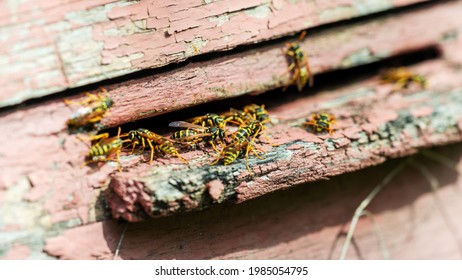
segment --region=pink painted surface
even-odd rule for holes
[[[151,167],[137,156],[122,157],[123,174],[118,174],[114,164],[102,164],[95,167],[82,167],[83,156],[87,151],[88,147],[73,135],[68,135],[65,129],[65,121],[73,111],[58,100],[0,115],[0,129],[5,132],[0,135],[2,146],[0,160],[0,209],[5,226],[11,229],[11,234],[40,234],[55,227],[66,229],[106,219],[109,211],[104,208],[102,188],[115,176],[119,178],[141,178],[149,176],[152,172],[171,168],[171,172],[187,169],[178,159],[165,158],[157,159]],[[357,128],[350,117],[355,115],[355,101],[369,104],[371,112],[382,110],[386,107],[402,106],[407,103],[412,109],[413,95],[408,93],[388,95],[383,89],[388,85],[379,85],[375,78],[332,91],[320,92],[316,95],[297,99],[289,103],[275,104],[270,108],[270,114],[281,122],[278,126],[270,127],[266,132],[278,143],[287,143],[296,139],[301,139],[322,146],[323,154],[311,153],[292,145],[291,150],[297,155],[291,165],[284,162],[277,163],[259,164],[256,160],[252,165],[257,175],[252,187],[243,185],[239,189],[239,201],[254,198],[268,192],[291,186],[296,183],[341,173],[348,170],[339,170],[326,174],[324,166],[313,167],[312,172],[295,178],[292,182],[282,180],[286,173],[309,163],[307,159],[317,156],[325,157],[324,164],[332,164],[340,166],[342,155],[349,150],[346,140],[358,137],[355,131],[362,132],[363,128]],[[286,124],[297,119],[301,121],[312,112],[317,112],[321,108],[329,108],[340,120],[333,137],[339,139],[337,152],[326,152],[325,135],[313,135],[300,128],[290,127]],[[447,66],[442,61],[434,61],[420,65],[412,70],[428,75],[430,90],[443,98],[451,89],[462,88],[460,73]],[[127,203],[132,203],[133,207],[137,207],[137,202],[150,200],[142,192],[127,185],[121,185],[121,191],[126,187],[122,203],[110,198],[114,212],[126,218],[132,209],[127,209]],[[347,164],[350,171],[381,162],[384,158],[375,154],[373,149],[354,153],[353,149],[347,155],[357,161]],[[213,152],[191,151],[181,155],[188,160],[195,160],[191,167],[210,162]],[[429,132],[428,136],[420,139],[419,145],[442,144],[460,139],[457,133],[436,138]],[[407,152],[414,152],[414,147],[401,146],[389,151],[388,156],[399,156]],[[272,171],[273,185],[258,176],[260,172]],[[245,178],[248,174],[242,163],[237,177]],[[208,188],[216,198],[220,188],[219,184]],[[365,95],[350,94],[367,89]],[[188,203],[186,197],[183,202],[192,209],[196,206]],[[351,96],[351,100],[345,105],[345,96]],[[378,127],[380,123],[371,123],[372,129]],[[392,154],[398,150],[402,154]],[[269,145],[262,148],[270,150]],[[342,131],[348,131],[347,136]]]
[[[29,0],[25,1],[0,3],[0,26],[4,26],[0,32],[1,43],[0,48],[0,84],[3,90],[0,94],[0,107],[16,104],[28,99],[53,93],[68,88],[84,85],[148,68],[153,68],[180,61],[200,54],[230,49],[243,44],[249,44],[295,33],[306,28],[425,1],[421,0],[379,1],[366,5],[358,5],[355,0],[341,1],[337,0],[325,1],[321,4],[310,1],[298,1],[226,0],[205,4],[202,0],[186,1],[149,1],[93,0],[43,1]]]
[[[2,257],[0,257],[0,259],[9,260],[18,260],[25,259],[30,255],[32,251],[28,246],[20,244],[16,244],[14,245],[13,245],[6,255]]]
[[[396,166],[397,160],[384,165],[337,177],[327,181],[299,186],[288,191],[280,192],[238,205],[217,206],[207,211],[153,220],[129,225],[121,245],[118,259],[338,259],[348,225],[356,208],[364,197]],[[459,213],[462,209],[461,197],[462,181],[462,146],[459,144],[433,150],[438,154],[458,163],[456,171],[436,162],[420,156],[416,160],[431,171],[439,183],[440,189],[436,195],[442,204],[437,205],[428,182],[417,169],[408,166],[379,193],[368,209],[373,215],[382,233],[384,244],[392,259],[461,259],[462,224]],[[112,259],[124,227],[112,221],[97,223],[66,231],[60,236],[47,239],[45,251],[54,256],[65,259]],[[351,246],[346,259],[384,259],[373,225],[367,218],[360,218],[354,237],[357,248]]]
[[[114,165],[101,165],[97,168],[81,167],[83,156],[87,151],[86,145],[65,133],[65,121],[73,111],[62,104],[62,100],[53,100],[0,114],[0,128],[3,132],[0,137],[3,148],[0,152],[0,211],[2,215],[2,233],[7,232],[13,240],[23,240],[25,234],[33,240],[43,240],[51,231],[60,235],[54,239],[50,239],[47,246],[47,253],[65,258],[110,258],[122,229],[112,222],[96,222],[107,219],[108,210],[104,208],[102,187],[107,185],[113,177],[138,178],[146,177],[155,170],[172,167],[173,171],[184,167],[178,159],[158,159],[151,167],[136,156],[122,158],[122,164],[127,172],[122,175],[116,172]],[[329,165],[340,165],[345,157],[359,160],[348,169],[338,170],[327,175],[334,175],[384,161],[383,155],[369,154],[348,149],[350,143],[361,138],[361,133],[370,134],[378,129],[383,122],[393,119],[397,114],[393,110],[409,109],[413,116],[417,118],[430,116],[434,108],[414,106],[423,98],[427,101],[462,87],[460,73],[455,71],[460,65],[457,55],[453,54],[460,43],[456,29],[459,25],[458,19],[444,12],[442,6],[436,6],[428,13],[414,11],[415,14],[445,18],[451,23],[447,25],[431,22],[433,26],[425,33],[413,28],[413,21],[405,21],[406,35],[414,39],[402,45],[391,46],[396,53],[442,42],[439,46],[443,51],[444,60],[433,61],[416,66],[412,69],[428,77],[430,82],[429,91],[436,95],[416,95],[417,103],[411,102],[415,90],[389,95],[390,86],[378,84],[376,78],[338,89],[321,92],[317,95],[271,106],[270,113],[282,123],[267,131],[279,144],[301,139],[323,146],[322,156]],[[288,123],[325,108],[331,109],[342,119],[336,126],[335,148],[347,152],[337,154],[324,150],[327,135],[313,135],[301,129],[290,127]],[[223,249],[211,246],[212,255],[195,255],[199,258],[240,258],[285,256],[303,258],[299,250],[305,243],[290,242],[290,246],[278,245],[271,246],[266,243],[261,246],[270,249],[259,254],[253,247],[241,249],[242,240],[235,240]],[[317,172],[279,186],[267,184],[257,176],[255,189],[248,183],[243,183],[239,188],[239,201],[244,201],[281,188],[289,187],[307,180],[323,178],[324,172]],[[124,196],[124,201],[111,204],[119,213],[127,214],[127,204],[132,203],[131,211],[141,202],[149,210],[151,198],[139,190],[139,186],[135,180],[132,185],[138,188],[124,188],[130,184],[118,186]],[[121,84],[130,91],[113,96],[119,104],[127,104],[128,108],[133,108],[149,99],[136,99],[131,105],[129,99],[136,95],[135,89],[144,94],[155,92],[155,87],[144,90],[150,83],[146,78]],[[256,80],[260,88],[240,88],[222,76],[218,85],[224,87],[226,91],[217,90],[224,98],[251,91],[260,91],[283,84],[278,80],[262,86],[262,80]],[[459,127],[449,135],[438,135],[431,132],[418,143],[423,146],[459,141],[462,128],[462,115],[453,115]],[[11,258],[26,258],[42,251],[35,246],[15,241],[2,257]],[[435,248],[429,249],[422,258],[437,256],[444,258],[457,257],[447,235],[439,234],[446,239],[440,242],[442,251]],[[284,173],[277,169],[288,164],[282,162],[254,165],[254,171],[263,173],[275,170],[275,185],[283,180]],[[144,246],[142,253],[125,252],[124,258],[138,257],[143,258],[174,258],[170,250],[163,248],[157,256]],[[354,125],[355,107],[363,102],[372,105],[369,113],[365,114],[366,122],[360,126]],[[199,165],[209,161],[211,152],[191,151],[183,155],[187,160],[197,159]],[[222,181],[210,183],[205,191],[216,201],[223,194]],[[114,125],[130,120],[131,116],[124,116],[117,104],[108,119]],[[415,151],[415,147],[403,145],[387,151],[389,156],[401,156]],[[62,244],[78,234],[96,235],[95,241],[83,239],[75,244],[63,247]],[[306,153],[300,144],[288,146],[300,159],[314,158],[314,153]],[[357,32],[366,34],[364,38],[372,36],[371,30],[386,31],[390,24],[376,29],[371,27],[362,29],[358,27]],[[343,64],[329,62],[330,68],[349,67],[352,60],[349,55],[342,58]],[[241,72],[225,63],[220,67],[205,63],[211,74],[219,69],[224,71],[230,67],[234,72]],[[248,55],[243,58],[232,57],[232,65],[253,64]],[[151,114],[155,115],[171,110],[172,103],[160,105],[156,103],[148,108],[164,108]],[[197,254],[202,243],[198,242],[188,249],[187,253],[178,255],[182,257]],[[204,76],[186,87],[185,92],[194,87],[202,90]],[[183,70],[171,71],[177,75],[185,74],[203,64],[195,64]],[[338,101],[352,94],[352,104],[340,107]],[[412,243],[411,249],[422,247],[428,240],[420,236],[417,243]],[[456,40],[440,40],[440,35],[449,30]],[[277,58],[282,61],[281,46],[264,48],[270,52],[278,51]],[[182,202],[192,209],[198,206],[186,196]],[[174,85],[176,76],[167,73],[165,83]],[[323,56],[328,60],[326,49],[318,54],[311,52],[314,60]],[[195,79],[196,73],[184,76],[178,84]],[[239,232],[235,235],[246,236],[253,244],[255,240],[262,239],[260,234],[256,238]],[[365,39],[365,44],[374,46],[374,54],[384,50]],[[169,219],[140,224],[140,233],[143,227],[158,223]],[[200,232],[200,226],[196,226],[191,235],[180,235],[182,239]],[[146,111],[137,111],[134,119],[147,116]],[[245,168],[240,168],[238,178],[247,178]],[[315,247],[328,244],[321,242],[324,232],[317,235],[321,243],[313,243]],[[173,108],[177,109],[192,105],[189,100]],[[199,101],[206,102],[217,98],[216,93]],[[459,7],[460,0],[444,4],[454,7]],[[396,256],[410,256],[411,252],[399,252]],[[289,172],[299,167],[295,160]],[[142,236],[140,243],[147,242],[148,237]],[[254,75],[254,68],[249,68],[248,75]],[[78,254],[74,252],[82,247],[87,248]],[[308,40],[302,47],[307,48],[312,41]],[[324,252],[312,257],[324,258]],[[434,228],[441,227],[436,218]],[[312,37],[319,40],[327,34]],[[303,240],[311,242],[313,237],[309,236]],[[386,40],[378,35],[373,40]],[[262,232],[271,225],[262,225]],[[363,96],[355,94],[362,92],[370,92]],[[270,151],[270,147],[265,144],[264,149]],[[232,79],[241,80],[237,74]],[[347,39],[344,45],[350,48]],[[163,78],[156,77],[153,83]],[[319,166],[319,170],[324,170],[325,166]],[[221,214],[229,210],[225,207]],[[284,248],[292,249],[293,254]],[[404,134],[405,139],[412,136]],[[268,58],[265,53],[262,59]],[[284,94],[292,94],[290,90]]]
[[[65,121],[73,111],[58,100],[3,114],[0,118],[0,128],[3,132],[0,137],[3,147],[0,158],[0,210],[4,226],[9,229],[8,235],[21,237],[25,234],[37,239],[50,229],[54,232],[76,227],[107,219],[108,209],[104,208],[102,188],[113,178],[126,178],[119,187],[122,201],[107,196],[114,214],[126,218],[141,203],[149,212],[151,197],[140,191],[139,178],[147,178],[156,172],[168,169],[172,172],[189,169],[177,159],[165,158],[157,159],[151,167],[137,156],[122,157],[123,174],[119,174],[113,164],[102,164],[97,167],[82,167],[83,156],[87,151],[87,146],[65,131]],[[303,96],[298,93],[292,93],[299,99],[270,106],[270,114],[280,123],[276,126],[268,128],[267,132],[276,143],[283,144],[298,139],[320,146],[320,152],[306,150],[301,146],[288,145],[295,158],[289,163],[283,161],[260,164],[253,159],[252,166],[257,175],[251,183],[243,184],[238,188],[238,201],[244,201],[283,188],[291,187],[296,184],[359,169],[384,161],[383,152],[392,157],[414,152],[416,146],[443,144],[453,141],[460,141],[461,133],[456,131],[443,135],[427,131],[425,136],[415,139],[410,135],[403,134],[404,139],[413,139],[412,146],[402,145],[405,141],[391,149],[376,149],[373,145],[359,151],[350,148],[349,141],[359,140],[366,129],[355,124],[356,113],[363,112],[365,118],[370,118],[369,130],[374,132],[386,120],[390,120],[390,112],[382,119],[375,112],[388,112],[394,108],[405,110],[407,105],[415,116],[429,116],[418,112],[429,111],[428,106],[438,106],[432,101],[445,100],[446,96],[460,96],[454,90],[462,88],[461,73],[453,70],[450,63],[437,60],[424,63],[411,69],[418,73],[425,73],[429,80],[429,94],[418,93],[414,90],[391,94],[389,85],[379,85],[376,78],[349,85],[336,90],[327,90],[311,96]],[[300,122],[312,113],[327,108],[339,118],[334,135],[336,150],[327,150],[326,135],[315,135],[287,124],[295,121]],[[191,168],[211,161],[212,151],[197,151],[181,153],[188,160],[195,160]],[[210,184],[204,191],[217,198],[221,188],[219,182]],[[308,165],[311,172],[294,176],[292,181],[287,181],[287,174]],[[197,205],[189,197],[183,197],[183,206],[193,210]],[[249,177],[241,161],[237,176],[239,180]],[[322,157],[322,164],[316,166],[308,159]],[[102,258],[108,257],[107,250],[103,248],[99,251]],[[362,104],[370,109],[361,112],[356,109]],[[458,102],[447,105],[453,110],[462,103]],[[103,244],[101,239],[91,248],[97,249]],[[259,175],[271,176],[272,183]],[[162,182],[159,172],[159,178],[153,177],[154,182]],[[134,181],[132,185],[126,184],[131,177]],[[55,250],[49,249],[54,255],[61,255]],[[86,258],[86,251],[78,257]],[[270,151],[271,147],[264,145],[264,149]],[[420,102],[429,104],[419,107]],[[327,166],[343,167],[333,169]],[[70,254],[64,258],[73,258]],[[136,220],[136,215],[129,219]],[[25,251],[17,249],[20,253]]]

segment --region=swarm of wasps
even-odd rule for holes
[[[240,110],[232,109],[221,114],[208,113],[185,121],[173,121],[168,126],[181,129],[172,134],[170,139],[144,128],[140,128],[121,134],[120,127],[117,136],[109,137],[108,132],[87,137],[93,142],[86,156],[87,160],[85,164],[102,161],[117,161],[119,171],[121,170],[119,158],[122,149],[131,148],[132,155],[135,151],[142,152],[148,147],[150,151],[149,163],[153,163],[154,155],[169,155],[179,158],[182,162],[188,163],[178,152],[179,147],[192,147],[202,143],[211,146],[217,154],[216,159],[210,164],[215,164],[223,160],[223,165],[229,165],[241,156],[245,157],[246,166],[250,174],[253,174],[249,165],[249,153],[254,154],[257,158],[262,159],[261,154],[266,153],[255,145],[260,135],[264,136],[270,145],[275,146],[264,132],[267,123],[272,122],[264,105],[251,104]],[[66,123],[70,133],[76,133],[97,130],[99,123],[108,113],[109,109],[114,103],[105,89],[101,89],[96,95],[87,93],[87,98],[77,103],[83,106],[76,111]],[[300,43],[307,34],[303,31],[296,42],[288,43],[285,52],[289,63],[288,70],[291,74],[291,84],[295,84],[299,92],[307,85],[313,86],[313,75],[311,71],[307,56],[300,47]],[[381,77],[382,82],[393,83],[400,89],[405,88],[412,84],[416,84],[424,88],[428,85],[424,76],[416,74],[405,68],[394,68],[383,73]],[[333,126],[336,122],[335,116],[326,112],[312,114],[302,125],[317,134],[327,132],[332,135],[334,131]],[[75,104],[75,102],[64,100],[67,105]]]
[[[217,159],[211,164],[216,164],[223,158],[224,165],[229,165],[241,156],[245,157],[247,170],[253,175],[248,162],[249,153],[251,152],[257,157],[261,159],[260,154],[266,153],[255,146],[258,136],[263,135],[271,145],[273,145],[265,133],[266,124],[270,122],[270,118],[264,105],[251,104],[240,110],[233,109],[220,115],[212,113],[207,114],[183,121],[170,122],[169,127],[181,128],[168,138],[141,127],[122,134],[120,126],[117,135],[112,137],[107,133],[86,136],[92,143],[86,157],[84,165],[95,162],[115,161],[120,172],[120,154],[123,149],[131,149],[131,153],[142,152],[148,147],[150,151],[150,158],[149,163],[153,162],[154,154],[175,156],[187,164],[187,162],[178,152],[179,147],[191,147],[201,143],[210,145],[217,153]],[[102,118],[108,114],[109,109],[114,102],[107,94],[106,90],[102,89],[100,93],[95,95],[87,93],[87,98],[79,102],[64,101],[67,105],[74,104],[82,105],[71,117],[66,123],[70,132],[76,131],[81,132],[97,129],[98,124]],[[79,137],[82,141],[85,137]]]
[[[120,172],[120,152],[125,149],[132,149],[129,153],[142,152],[148,148],[150,152],[149,164],[153,162],[154,155],[169,155],[179,158],[182,162],[188,163],[178,152],[178,148],[194,147],[200,144],[210,145],[217,154],[216,159],[210,164],[216,164],[222,160],[224,165],[229,165],[241,156],[245,157],[246,166],[250,173],[253,174],[249,165],[249,153],[254,154],[257,158],[262,159],[261,155],[266,153],[255,145],[261,135],[265,137],[269,144],[275,146],[265,133],[266,125],[271,122],[268,112],[263,105],[251,104],[240,110],[232,109],[221,114],[210,113],[184,121],[173,121],[168,126],[181,129],[172,134],[169,138],[155,133],[145,128],[140,128],[121,134],[120,126],[117,135],[110,137],[109,133],[91,134],[85,138],[92,143],[86,156],[85,164],[96,162],[115,161]],[[66,122],[69,133],[91,133],[100,129],[99,123],[108,113],[114,102],[108,95],[107,90],[101,88],[97,94],[86,93],[86,98],[78,102],[63,100],[68,105],[81,105]],[[301,49],[299,44],[307,34],[303,31],[296,42],[288,43],[285,52],[289,61],[288,70],[291,74],[291,84],[295,84],[300,92],[306,85],[313,86],[313,76],[309,65],[307,56]],[[311,115],[303,125],[316,133],[333,132],[332,126],[335,122],[335,117],[327,113],[320,113]]]

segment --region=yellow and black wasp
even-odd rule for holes
[[[263,159],[258,155],[257,150],[265,154],[265,152],[260,149],[254,148],[255,138],[262,133],[270,143],[269,139],[263,131],[264,127],[260,121],[256,120],[252,120],[246,125],[240,127],[237,131],[232,134],[231,144],[225,146],[219,154],[216,160],[212,164],[217,163],[224,155],[224,164],[226,165],[230,164],[240,156],[244,154],[246,162],[246,166],[250,174],[253,175],[253,174],[248,163],[248,155],[251,150],[259,159]]]
[[[232,108],[231,107],[230,111],[220,114],[220,115],[224,120],[225,127],[228,123],[230,123],[235,124],[240,126],[248,123],[250,120],[248,115],[242,111]]]
[[[424,76],[414,73],[410,70],[404,67],[395,68],[389,69],[385,71],[381,74],[381,78],[382,82],[387,83],[393,83],[399,89],[407,88],[412,82],[418,85],[423,89],[427,88],[428,83],[427,80]]]
[[[311,120],[306,120],[308,121],[302,124],[304,125],[313,128],[314,132],[320,133],[326,131],[328,131],[331,135],[333,132],[332,126],[336,121],[334,116],[328,113],[320,113],[318,114],[312,114]]]
[[[90,93],[86,93],[87,98],[79,102],[64,100],[67,105],[78,103],[76,104],[86,105],[80,108],[75,112],[71,116],[66,122],[69,132],[73,133],[78,132],[94,130],[97,123],[99,123],[101,120],[107,113],[109,109],[114,103],[112,99],[107,96],[107,91],[103,88],[101,88],[101,92],[95,95]]]
[[[245,106],[243,109],[244,113],[251,117],[252,119],[257,120],[263,123],[268,122],[270,122],[270,120],[268,112],[265,108],[265,105],[250,104],[250,105]]]
[[[169,154],[177,157],[184,162],[188,162],[180,156],[173,143],[167,138],[162,136],[143,128],[140,128],[136,130],[132,130],[127,133],[129,140],[132,144],[132,153],[137,145],[141,145],[143,151],[146,147],[146,141],[149,146],[151,150],[150,159],[149,163],[152,163],[154,154],[155,151],[161,153],[165,154]]]
[[[218,151],[214,143],[225,139],[227,133],[222,128],[218,127],[206,127],[182,121],[176,121],[169,124],[170,127],[187,128],[187,129],[174,132],[171,139],[181,143],[190,142],[195,143],[203,141],[209,143],[215,151]]]
[[[91,142],[92,141],[100,140],[91,146],[86,158],[90,159],[83,164],[86,165],[94,162],[109,161],[113,160],[114,156],[117,163],[119,172],[121,171],[120,162],[120,153],[124,143],[130,140],[121,140],[124,135],[120,135],[121,128],[119,127],[117,136],[111,137],[109,139],[109,134],[105,133],[97,135],[90,137]]]
[[[203,126],[203,127],[207,126],[208,127],[215,127],[224,128],[225,124],[224,119],[220,116],[216,114],[210,113],[205,114],[207,115],[197,117],[187,120],[190,123]]]
[[[229,122],[240,125],[241,126],[249,123],[253,120],[257,120],[263,124],[270,121],[269,115],[267,110],[265,109],[265,105],[250,104],[244,107],[242,111],[237,109],[231,108],[229,112],[224,113],[221,115],[224,119],[226,124]]]
[[[260,149],[256,148],[252,146],[254,144],[249,141],[245,140],[245,141],[238,143],[233,143],[223,148],[219,155],[217,159],[213,164],[219,161],[223,154],[223,159],[224,165],[228,165],[232,163],[239,157],[244,154],[246,161],[246,166],[250,174],[253,175],[253,174],[248,163],[248,154],[250,150],[258,159],[264,159],[258,155],[257,150],[263,153],[265,152]]]
[[[299,43],[306,35],[306,31],[303,31],[299,37],[298,42],[287,43],[287,48],[286,55],[288,56],[290,63],[288,69],[289,72],[292,73],[292,77],[291,84],[296,84],[298,91],[302,91],[302,90],[308,82],[310,87],[314,86],[313,85],[313,76],[309,66],[308,59],[304,52],[301,49]]]

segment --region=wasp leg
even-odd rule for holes
[[[208,142],[217,153],[218,151],[218,150],[214,144],[213,141],[210,141]]]
[[[406,78],[401,78],[397,80],[395,84],[395,90],[400,90],[406,88],[408,84],[408,79]]]
[[[252,147],[250,149],[255,156],[259,159],[261,160],[265,158],[263,157],[262,157],[256,152],[258,151],[262,152],[264,154],[266,153],[262,150],[258,148]]]
[[[85,136],[77,135],[77,138],[81,141],[83,142],[88,141],[92,141],[101,140],[98,143],[104,140],[105,139],[109,138],[109,133],[104,133],[102,134],[90,136]]]
[[[179,154],[175,149],[175,152],[171,155],[175,156],[185,163],[188,163],[188,161],[179,155]]]
[[[106,95],[107,94],[107,90],[103,87],[99,87],[100,90],[103,95]]]
[[[95,123],[101,121],[103,119],[104,115],[100,115],[102,116],[97,116],[93,118],[88,120],[88,123]]]
[[[149,163],[152,164],[154,152],[154,148],[152,144],[152,141],[149,139],[147,139],[147,141],[150,147],[151,151],[150,155],[150,159]],[[144,143],[143,144],[144,146]]]
[[[253,177],[253,173],[250,168],[248,161],[248,156],[250,149],[251,148],[250,143],[248,143],[246,149],[245,157],[246,165],[247,168],[251,176]]]
[[[84,99],[79,101],[73,101],[65,99],[63,101],[66,105],[70,105],[74,104],[85,105],[101,100],[99,96],[92,94],[88,92],[85,92],[85,95],[88,97]]]
[[[119,173],[120,172],[121,172],[120,156],[120,149],[117,149],[116,154],[116,160]]]
[[[272,143],[272,140],[271,142],[268,136],[267,136],[265,132],[262,131],[261,133],[265,138],[271,146],[275,147],[280,146],[280,144],[276,144]]]
[[[224,153],[226,148],[232,145],[231,143],[230,145],[228,145],[222,148],[221,152],[218,155],[216,160],[209,165],[214,165],[219,162],[221,158]]]
[[[140,143],[137,141],[135,142],[133,142],[132,145],[132,149],[131,154],[133,154],[135,149],[135,147]]]
[[[297,68],[294,70],[294,74],[292,75],[292,79],[290,83],[291,84],[293,84],[299,79],[300,75],[300,70],[301,69]]]

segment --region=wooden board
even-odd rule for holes
[[[298,186],[289,190],[279,192],[237,205],[220,205],[205,211],[169,217],[128,225],[117,259],[338,259],[345,240],[345,234],[355,209],[364,197],[401,161],[392,161],[383,165],[358,172],[339,176],[327,181]],[[458,144],[433,151],[457,163],[457,172],[438,162],[419,156],[416,161],[424,166],[438,180],[440,188],[435,197],[428,182],[418,169],[408,166],[381,191],[368,208],[380,229],[386,251],[391,259],[461,259],[462,224],[460,219],[462,178],[462,146]],[[125,225],[111,220],[67,230],[61,235],[47,239],[45,249],[50,255],[65,259],[112,259]],[[384,259],[384,251],[380,246],[374,226],[369,219],[363,217],[359,221],[354,237],[354,242],[349,249],[346,259]],[[22,246],[18,245],[11,253],[21,258],[28,255],[21,252]]]
[[[34,259],[48,256],[41,253],[44,238],[62,234],[66,229],[87,230],[81,226],[108,219],[111,210],[106,207],[104,188],[112,181],[123,182],[116,190],[123,194],[121,202],[109,197],[113,214],[133,221],[140,218],[140,199],[153,208],[152,215],[163,215],[199,209],[207,205],[197,205],[198,194],[210,195],[205,183],[192,186],[190,197],[182,197],[168,205],[153,203],[151,196],[157,192],[156,186],[171,184],[168,173],[178,177],[193,173],[202,176],[202,170],[208,170],[214,175],[232,176],[229,182],[221,181],[227,189],[221,193],[216,202],[224,202],[228,199],[242,201],[257,197],[266,193],[307,181],[317,180],[381,163],[390,157],[398,157],[415,152],[417,148],[445,144],[460,140],[462,136],[461,75],[445,62],[436,59],[411,69],[419,73],[426,73],[431,87],[425,91],[414,90],[391,93],[392,85],[379,85],[375,78],[288,102],[270,104],[270,114],[280,123],[266,131],[273,140],[283,146],[272,149],[267,145],[262,146],[267,152],[267,159],[261,162],[251,157],[251,164],[256,175],[251,182],[244,183],[250,178],[242,159],[227,167],[219,165],[211,167],[201,165],[213,160],[212,150],[183,152],[183,157],[190,161],[190,168],[174,158],[158,158],[151,167],[146,161],[147,152],[142,159],[139,155],[123,156],[121,162],[124,170],[120,175],[113,164],[107,164],[96,167],[82,167],[83,157],[88,148],[73,135],[69,135],[61,128],[68,115],[64,109],[61,114],[54,114],[55,101],[1,116],[2,131],[7,132],[0,135],[0,140],[3,144],[0,160],[0,211],[7,214],[2,215],[3,233],[8,240],[1,253],[6,257],[14,244],[23,244]],[[326,109],[338,116],[339,120],[334,136],[312,134],[297,126],[308,114]],[[151,188],[150,192],[134,188],[141,181]],[[391,129],[388,136],[381,137],[385,128]],[[294,165],[286,163],[291,157]],[[167,191],[165,198],[173,193]],[[297,173],[302,168],[307,172]]]
[[[9,1],[0,4],[0,39],[2,43],[0,47],[0,107],[17,104],[29,99],[48,95],[65,89],[93,83],[149,68],[155,68],[206,53],[231,49],[243,44],[250,44],[296,33],[303,29],[426,1],[422,0],[376,1],[367,4],[360,1],[344,1],[336,0],[315,2],[311,1],[268,0],[184,1],[173,1],[145,0],[137,1],[115,0],[70,0],[64,1],[28,0],[19,2]]]

